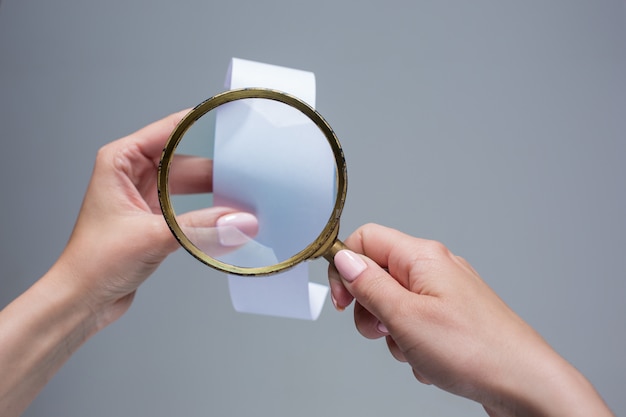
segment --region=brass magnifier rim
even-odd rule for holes
[[[347,170],[344,154],[338,139],[331,127],[317,111],[299,98],[277,90],[262,88],[244,88],[224,92],[207,99],[192,110],[182,119],[173,131],[165,145],[158,168],[157,184],[160,207],[168,226],[181,246],[198,260],[213,268],[230,274],[250,276],[264,276],[284,271],[303,261],[323,256],[328,257],[328,253],[341,244],[337,239],[340,217],[345,201],[347,189]],[[336,195],[334,207],[325,227],[315,240],[301,251],[289,258],[274,265],[258,267],[241,267],[225,263],[209,256],[193,244],[183,232],[177,221],[170,197],[169,180],[170,167],[177,147],[188,129],[202,116],[221,105],[233,101],[254,98],[268,99],[284,103],[298,110],[312,120],[325,136],[332,150],[335,159],[336,173]]]

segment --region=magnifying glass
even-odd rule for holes
[[[164,148],[158,170],[158,198],[165,220],[178,242],[193,256],[207,265],[226,273],[245,276],[261,276],[282,272],[304,261],[322,257],[332,263],[335,254],[346,246],[338,239],[339,223],[347,192],[347,170],[342,148],[333,130],[318,112],[299,98],[276,90],[257,88],[247,88],[224,92],[204,101],[187,114],[174,129]],[[202,223],[203,215],[207,218],[225,210],[248,212],[258,218],[258,233],[249,237],[245,230]],[[202,192],[189,195],[178,195],[186,177]]]

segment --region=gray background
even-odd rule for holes
[[[341,235],[345,237],[359,225],[373,220],[416,235],[440,240],[469,260],[497,292],[563,355],[588,376],[618,415],[626,415],[626,306],[626,190],[626,116],[626,14],[623,0],[371,2],[304,1],[4,0],[0,8],[1,231],[2,235],[0,305],[5,305],[45,272],[61,251],[69,235],[99,147],[169,113],[193,105],[221,90],[228,60],[233,56],[314,71],[317,77],[318,107],[338,133],[347,155],[350,182]],[[363,340],[353,327],[351,313],[338,314],[327,305],[317,323],[235,314],[228,301],[226,279],[179,250],[144,284],[128,314],[84,345],[28,409],[26,416],[244,416],[392,415],[483,416],[480,406],[415,382],[408,367],[391,359],[382,341]],[[319,282],[326,280],[324,261],[312,265]]]

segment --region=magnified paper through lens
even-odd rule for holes
[[[170,191],[192,189],[206,192],[181,195],[170,195],[177,222],[191,243],[208,256],[226,264],[246,268],[267,267],[284,261],[301,252],[319,237],[331,218],[336,198],[337,169],[332,149],[325,135],[313,121],[299,110],[281,102],[268,99],[254,98],[233,101],[219,106],[198,119],[186,132],[178,144],[168,178]],[[250,213],[258,219],[258,232],[236,224],[215,225],[215,217],[230,211]],[[178,182],[186,180],[196,185],[186,188]]]

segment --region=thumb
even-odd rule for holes
[[[388,324],[395,315],[396,309],[404,304],[407,296],[407,290],[383,268],[367,257],[355,253],[349,250],[341,250],[335,255],[334,264],[341,277],[344,286],[362,306],[384,323]]]
[[[250,213],[240,212],[224,207],[213,207],[183,214],[177,218],[181,230],[188,240],[205,253],[213,257],[229,252],[246,243],[258,234],[259,226],[257,218]]]

